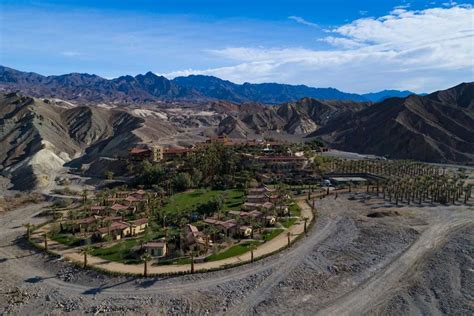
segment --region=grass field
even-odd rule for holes
[[[51,239],[59,243],[66,245],[70,247],[79,246],[82,240],[71,235],[67,234],[56,234],[51,237]]]
[[[263,234],[263,240],[265,241],[269,241],[276,237],[277,236],[285,230],[283,229],[274,229],[270,231],[265,231]]]
[[[294,203],[289,206],[290,215],[291,214],[293,216],[301,216],[301,210],[297,203]]]
[[[138,238],[129,239],[125,239],[118,241],[115,245],[105,248],[94,247],[92,250],[91,255],[95,256],[100,257],[107,260],[129,264],[134,264],[142,262],[137,258],[131,256],[131,251],[133,247],[139,246],[141,242],[146,242],[157,238],[163,236],[158,232],[149,232],[149,233],[142,235]]]
[[[107,260],[129,264],[139,263],[141,261],[138,259],[130,258],[129,254],[131,249],[136,246],[139,245],[140,239],[130,239],[128,240],[124,240],[110,247],[106,248],[93,248],[91,255],[94,256],[100,257]]]
[[[239,190],[228,190],[224,191],[212,190],[199,189],[191,192],[185,192],[176,194],[171,197],[169,202],[164,208],[164,212],[178,212],[186,210],[208,202],[212,199],[217,197],[221,195],[224,197],[224,209],[239,209],[243,203],[245,196],[243,191]]]
[[[286,219],[281,219],[280,222],[285,228],[288,228],[293,225],[298,221],[298,218],[287,218],[289,219],[284,218]]]
[[[250,246],[253,244],[257,245],[261,243],[255,241],[251,241],[253,242],[248,242],[243,244],[239,244],[231,247],[220,253],[212,255],[206,258],[206,261],[214,261],[221,260],[236,256],[241,255],[249,251],[250,251]]]

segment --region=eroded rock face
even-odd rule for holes
[[[447,90],[441,91],[425,96],[410,96],[406,98],[393,98],[373,105],[348,117],[340,117],[314,132],[311,136],[321,137],[330,143],[336,148],[348,151],[381,155],[387,155],[394,158],[412,159],[433,162],[453,162],[472,163],[474,159],[474,99],[473,95],[474,83],[467,83]]]
[[[132,132],[142,126],[143,120],[124,111],[104,109],[84,106],[70,107],[51,100],[41,100],[23,96],[16,93],[0,95],[0,162],[2,169],[2,173],[10,177],[15,189],[31,189],[44,186],[49,182],[56,172],[73,159],[84,155],[86,151],[92,148],[95,155],[108,154],[112,152],[122,152],[140,140]]]

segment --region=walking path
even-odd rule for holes
[[[88,258],[88,266],[111,272],[115,272],[129,274],[142,275],[144,268],[143,264],[132,265],[109,261],[101,258],[89,255]],[[201,263],[195,263],[195,271],[202,271],[226,268],[228,266],[251,262],[251,255],[250,251],[241,255],[221,260]],[[286,233],[281,233],[273,239],[257,247],[254,251],[254,258],[256,259],[273,253],[285,248],[288,244],[288,237]],[[79,251],[80,248],[71,248],[52,240],[48,239],[48,251],[55,254],[62,256],[74,262],[82,264],[84,257]],[[153,275],[164,274],[185,273],[190,272],[190,264],[182,265],[173,265],[153,266],[149,264],[148,269],[148,273]],[[291,233],[290,240],[291,243],[297,239],[299,235],[304,234],[304,221],[300,220],[286,230]],[[297,202],[301,209],[301,218],[308,217],[308,224],[314,220],[314,216],[308,203],[303,199],[298,199]],[[44,247],[43,241],[45,239],[41,236],[48,230],[48,224],[34,232],[31,237],[39,246]]]

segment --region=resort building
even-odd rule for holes
[[[162,240],[146,242],[143,246],[143,248],[154,257],[164,257],[168,254],[168,249],[166,241],[164,239],[160,239]]]

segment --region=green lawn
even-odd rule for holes
[[[79,246],[82,240],[82,239],[77,238],[69,234],[56,234],[51,237],[51,239],[59,243],[66,245],[70,247]]]
[[[253,244],[260,244],[259,242],[255,241],[251,242],[248,242],[243,244],[239,244],[229,248],[222,252],[217,254],[212,255],[206,258],[206,262],[221,260],[236,256],[238,256],[250,251],[250,246]]]
[[[238,209],[244,200],[244,192],[240,190],[227,190],[223,191],[213,190],[200,189],[190,192],[185,192],[176,194],[171,197],[169,202],[164,208],[164,212],[180,212],[197,206],[208,202],[212,199],[221,195],[225,196],[224,207],[226,209]]]
[[[266,231],[263,234],[263,240],[268,241],[272,240],[274,238],[284,231],[284,229],[272,229],[274,230]]]
[[[191,263],[191,259],[188,257],[182,257],[184,258],[179,258],[164,260],[163,261],[159,260],[155,265],[174,265],[174,264],[178,265],[189,264]]]
[[[301,210],[298,204],[296,202],[294,203],[289,206],[290,214],[293,216],[301,216]]]
[[[128,240],[124,240],[110,247],[104,248],[99,248],[95,247],[91,252],[91,256],[96,256],[107,260],[112,261],[131,264],[140,262],[141,260],[132,258],[129,255],[132,248],[139,245],[140,239],[130,239]]]
[[[288,228],[293,225],[298,221],[298,218],[282,218],[280,221],[281,224],[286,228]]]

